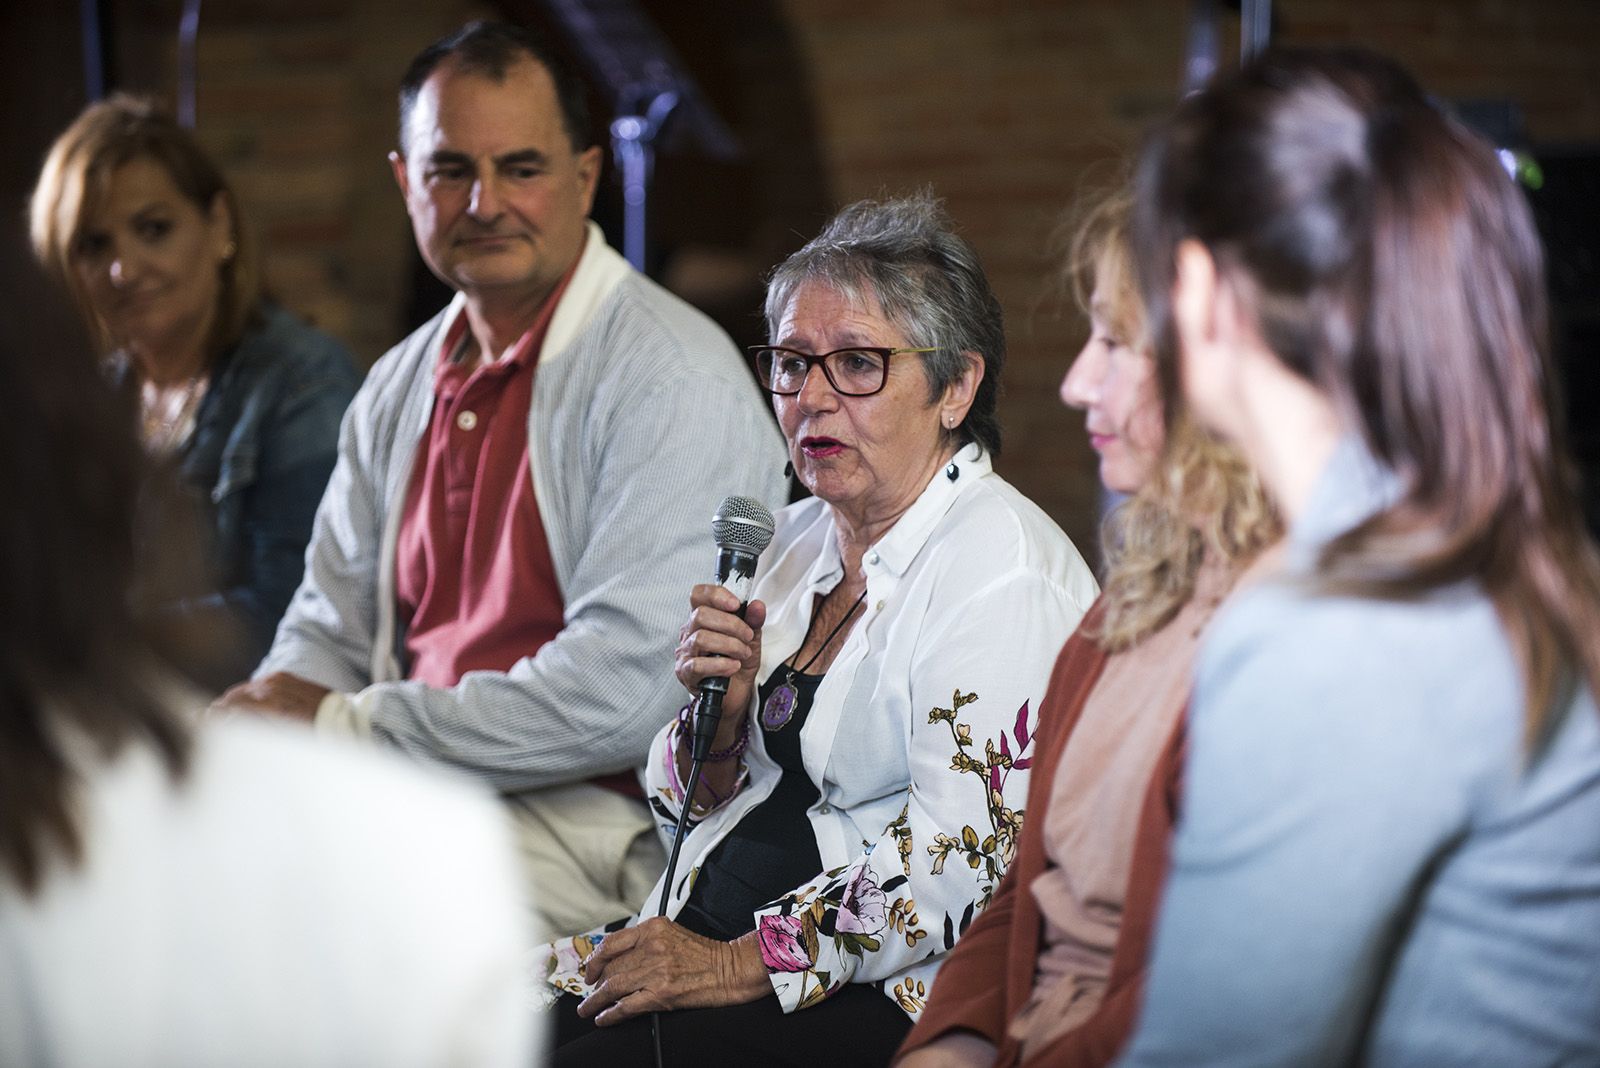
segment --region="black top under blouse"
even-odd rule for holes
[[[713,850],[699,870],[677,922],[694,932],[728,942],[755,929],[755,911],[815,878],[823,870],[814,832],[806,813],[820,793],[804,768],[801,755],[800,731],[812,707],[815,692],[823,676],[795,673],[791,679],[797,695],[791,719],[776,729],[770,729],[755,716],[767,754],[781,768],[781,775],[771,794],[747,813]],[[780,665],[759,689],[762,708],[791,669]]]

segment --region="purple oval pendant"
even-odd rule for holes
[[[761,716],[762,725],[768,730],[775,731],[784,727],[792,719],[797,697],[797,689],[786,678],[771,694],[763,704]]]

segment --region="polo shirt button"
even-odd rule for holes
[[[829,804],[824,803],[819,808],[819,813],[826,815],[831,813],[832,810]]]
[[[874,550],[867,555],[867,563],[874,565],[878,564],[880,560],[879,554]]]
[[[457,417],[456,421],[459,428],[464,431],[471,431],[477,426],[478,418],[474,412],[470,410],[463,410]]]

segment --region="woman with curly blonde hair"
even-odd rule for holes
[[[1278,522],[1255,476],[1234,450],[1163,410],[1129,254],[1127,197],[1120,194],[1103,199],[1086,215],[1069,254],[1068,272],[1091,323],[1091,335],[1061,385],[1064,403],[1083,410],[1106,488],[1132,496],[1109,517],[1104,529],[1108,573],[1102,597],[1060,654],[1043,704],[1019,854],[993,902],[958,942],[897,1062],[905,1066],[1042,1064],[1084,1066],[1110,1063],[1131,1031],[1140,996],[1158,889],[1167,867],[1166,844],[1175,816],[1191,665],[1200,635],[1221,598],[1279,534]]]

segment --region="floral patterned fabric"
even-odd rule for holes
[[[1007,807],[1027,794],[1020,774],[1007,790],[1012,771],[1027,771],[1032,742],[1027,702],[1018,710],[1012,733],[1016,739],[1015,756],[1005,732],[997,749],[992,739],[985,741],[982,761],[967,752],[973,745],[971,725],[956,719],[957,711],[979,699],[977,694],[954,692],[950,708],[932,708],[927,721],[949,725],[954,747],[950,770],[977,777],[972,785],[984,800],[986,822],[980,829],[966,822],[955,835],[936,831],[920,857],[910,819],[910,801],[884,833],[896,848],[887,865],[871,863],[871,851],[855,864],[825,872],[821,878],[757,915],[761,951],[781,1000],[802,1008],[830,995],[872,953],[886,959],[916,955],[930,935],[909,892],[914,872],[925,866],[929,876],[942,876],[951,857],[972,870],[975,895],[966,900],[959,917],[947,910],[931,944],[939,954],[951,948],[977,912],[987,906],[1015,852],[1024,811]],[[929,979],[905,977],[888,991],[907,1013],[914,1016],[923,1006]],[[885,947],[903,940],[906,955]]]
[[[1022,818],[1037,708],[1056,654],[1098,592],[1090,570],[1059,528],[993,472],[975,445],[957,455],[958,479],[940,472],[915,504],[865,556],[866,608],[818,688],[812,713],[800,732],[802,757],[820,796],[807,814],[825,871],[751,916],[776,995],[787,1012],[817,1003],[848,982],[871,982],[913,1017],[919,1012],[943,955],[990,900],[1014,854]],[[768,605],[759,677],[765,677],[802,642],[814,601],[844,576],[830,509],[814,498],[781,511],[773,545],[762,560],[753,595]],[[682,906],[701,862],[742,817],[771,792],[781,773],[754,730],[738,790],[708,812],[694,811],[669,899],[668,916]],[[683,801],[675,764],[677,727],[658,734],[647,767],[647,792],[664,834],[670,835]],[[548,990],[583,990],[576,968],[602,931],[547,945],[535,962],[535,979]],[[661,886],[648,897],[653,915]]]

